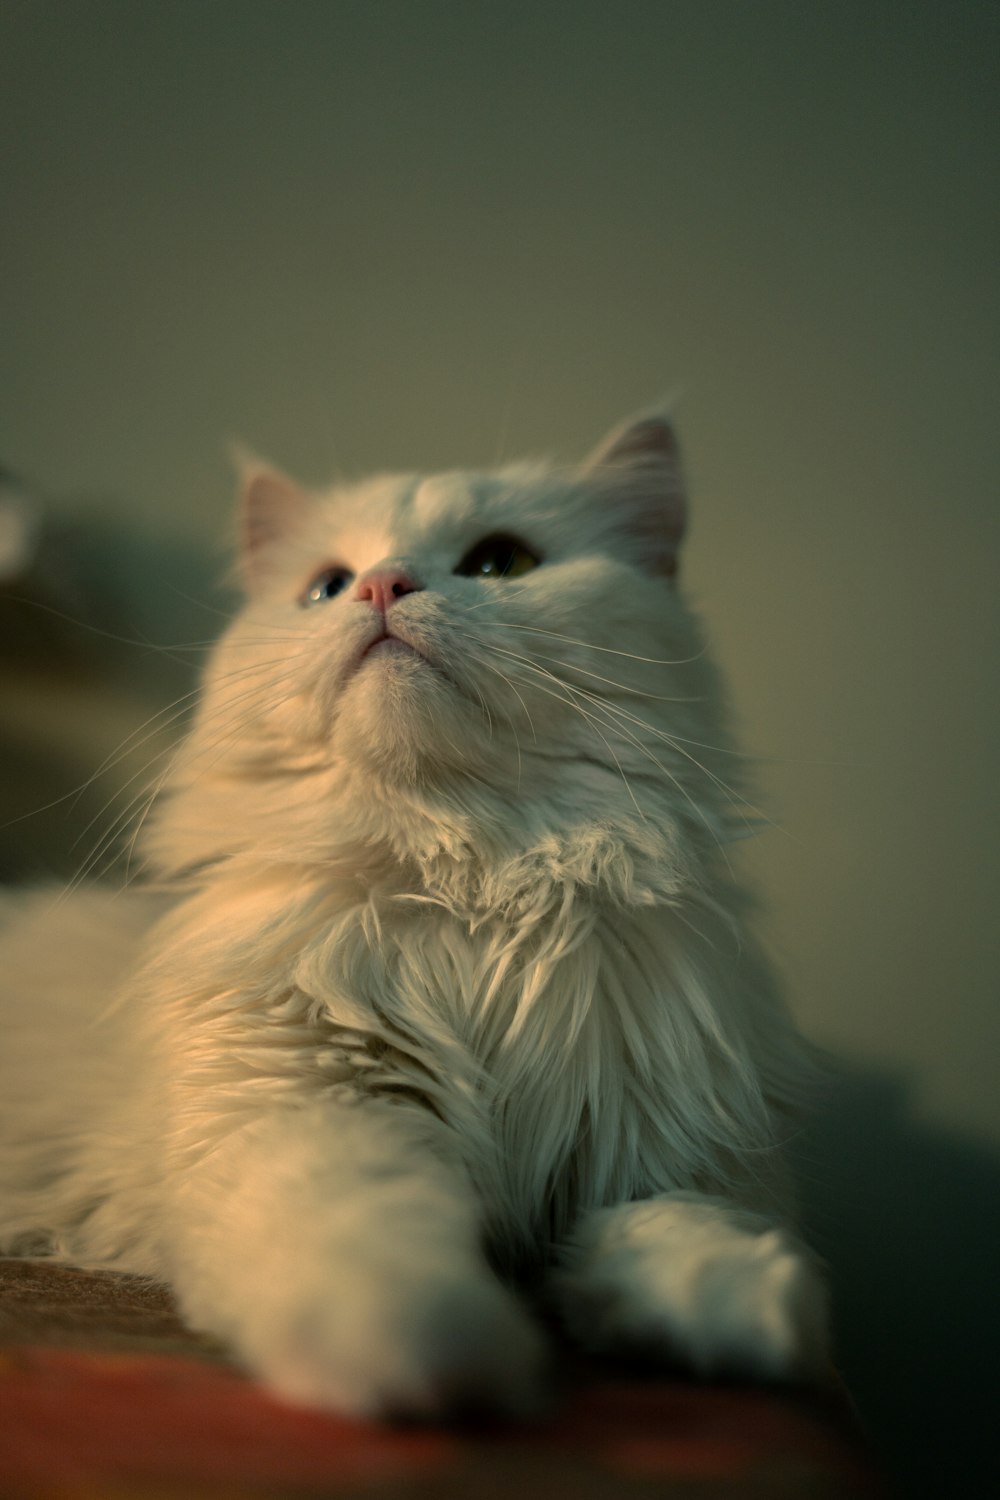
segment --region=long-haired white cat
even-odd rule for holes
[[[0,1243],[13,1250],[46,1233],[60,1257],[165,1278],[192,1324],[222,1337],[267,1385],[291,1400],[358,1413],[445,1414],[466,1402],[514,1413],[534,1406],[543,1381],[546,1340],[517,1289],[529,1283],[586,1345],[757,1378],[809,1378],[825,1365],[825,1294],[815,1266],[792,1232],[780,1151],[803,1080],[802,1048],[748,934],[726,851],[742,815],[716,677],[675,575],[686,509],[672,429],[657,415],[624,426],[582,467],[512,466],[493,473],[391,476],[312,495],[261,465],[244,479],[242,571],[247,601],[213,654],[195,726],[174,764],[145,841],[158,886],[11,899],[0,955]]]

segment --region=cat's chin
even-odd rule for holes
[[[468,706],[448,679],[414,647],[391,637],[377,641],[364,653],[340,698],[334,733],[334,750],[345,762],[387,784],[415,785],[445,780],[477,760],[477,736],[471,723]]]

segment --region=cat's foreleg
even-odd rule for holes
[[[266,1385],[292,1401],[360,1414],[435,1416],[466,1408],[525,1413],[538,1401],[544,1352],[541,1336],[520,1306],[490,1271],[480,1251],[478,1206],[461,1170],[449,1161],[438,1122],[421,1109],[362,1101],[327,1101],[271,1114],[234,1132],[184,1172],[170,1232],[171,1277],[183,1312],[192,1323],[225,1339]]]
[[[553,1286],[568,1326],[582,1344],[600,1352],[642,1356],[663,1363],[682,1362],[704,1376],[729,1375],[776,1381],[821,1379],[827,1369],[827,1315],[825,1286],[816,1264],[794,1235],[769,1219],[715,1198],[691,1192],[679,1192],[592,1211],[582,1217],[569,1243]]]

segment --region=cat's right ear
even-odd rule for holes
[[[243,448],[235,448],[233,454],[239,477],[238,526],[238,569],[245,587],[249,592],[267,577],[277,544],[302,527],[310,515],[311,503],[306,491],[283,473]]]
[[[677,573],[679,551],[686,527],[687,507],[677,442],[670,419],[664,411],[656,410],[637,416],[614,430],[590,457],[583,471],[606,487],[615,496],[624,529],[641,543],[644,562],[651,571],[669,578]]]

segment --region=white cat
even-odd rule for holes
[[[224,1338],[269,1387],[295,1401],[360,1413],[444,1414],[468,1402],[514,1413],[533,1407],[543,1384],[546,1345],[522,1289],[553,1299],[570,1331],[587,1344],[757,1378],[810,1378],[825,1368],[825,1291],[814,1263],[790,1230],[780,1146],[807,1073],[802,1048],[746,931],[726,849],[743,817],[716,677],[674,575],[686,512],[673,431],[654,415],[620,428],[585,466],[522,465],[487,474],[388,477],[312,495],[260,465],[244,476],[242,569],[248,601],[213,654],[196,723],[174,764],[146,839],[160,887],[20,898],[0,950],[0,1242],[14,1249],[47,1232],[59,1256],[167,1279],[191,1323]]]

